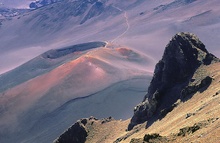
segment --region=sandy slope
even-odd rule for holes
[[[41,74],[3,92],[0,96],[1,113],[0,120],[1,131],[0,129],[1,142],[13,142],[16,140],[30,142],[46,142],[54,140],[65,129],[72,124],[73,121],[77,119],[94,115],[101,118],[111,115],[117,119],[128,119],[132,114],[132,108],[142,99],[146,92],[147,86],[151,77],[151,64],[153,64],[152,59],[138,52],[125,47],[116,46],[112,44],[109,44],[105,47],[88,50],[77,58],[66,57],[67,61],[51,70],[47,70]],[[7,139],[9,135],[11,139]]]

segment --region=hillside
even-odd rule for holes
[[[146,56],[139,52],[126,47],[103,42],[90,42],[48,51],[42,54],[22,65],[0,76],[0,84],[2,85],[0,89],[0,142],[5,143],[12,143],[16,141],[21,142],[44,143],[51,142],[77,119],[87,117],[92,115],[101,118],[111,115],[118,119],[128,119],[132,114],[132,109],[143,97],[146,92],[146,87],[152,75],[150,68],[153,63],[151,58]],[[124,101],[125,97],[128,100]]]
[[[114,41],[114,43],[128,46],[143,52],[144,54],[151,55],[157,62],[162,55],[163,47],[167,42],[171,36],[180,31],[190,31],[198,35],[206,45],[209,45],[209,51],[214,53],[218,56],[220,55],[219,50],[215,48],[220,45],[219,40],[219,12],[220,14],[219,8],[220,4],[218,0],[206,1],[208,0],[159,0],[155,1],[143,0],[102,0],[102,4],[98,3],[95,5],[87,0],[66,0],[45,6],[14,17],[11,20],[3,22],[0,29],[0,61],[5,61],[0,63],[0,73],[2,73],[12,69],[51,49],[69,46],[78,43],[85,43],[95,41]],[[16,2],[22,2],[17,0],[16,0]]]
[[[95,142],[141,142],[150,138],[154,141],[165,142],[169,141],[178,142],[188,142],[183,140],[195,140],[197,135],[202,140],[209,140],[215,143],[218,138],[219,117],[218,98],[219,91],[218,82],[220,49],[220,4],[219,0],[84,0],[0,0],[0,143],[25,143],[72,142]],[[186,33],[177,33],[181,31],[189,31],[196,34]]]
[[[108,142],[112,142],[116,143],[120,142],[124,143],[161,142],[208,142],[217,143],[220,138],[220,122],[219,118],[220,112],[220,100],[219,96],[220,90],[219,86],[220,82],[220,60],[208,52],[203,44],[195,35],[187,33],[177,33],[167,46],[162,59],[157,65],[155,71],[154,76],[149,87],[148,92],[142,103],[139,104],[135,109],[133,118],[125,121],[120,120],[115,120],[111,118],[102,119],[98,120],[93,117],[86,119],[81,119],[65,132],[55,141],[56,143],[85,142],[95,142],[99,143]],[[153,90],[156,91],[162,87],[156,97],[151,95]],[[161,63],[164,62],[166,68],[161,68]],[[180,68],[182,71],[177,72]],[[172,58],[172,62],[168,60]],[[180,50],[181,52],[176,52]]]

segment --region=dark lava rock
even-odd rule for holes
[[[100,120],[92,116],[88,118],[84,118],[79,120],[66,131],[55,140],[54,143],[82,143],[86,142],[86,139],[90,130],[95,124],[96,123],[100,124],[104,124],[110,122],[114,120],[112,117],[105,118]]]
[[[179,136],[185,136],[191,134],[192,134],[198,130],[202,128],[201,127],[200,124],[193,124],[195,125],[188,127],[190,126],[185,127],[180,129],[178,134],[176,135]]]
[[[187,95],[197,92],[200,88],[201,89],[210,85],[213,79],[210,77],[208,76],[206,77],[202,80],[201,81],[199,84],[191,85],[187,86],[182,90],[181,94],[183,98],[187,97]]]
[[[173,104],[172,106],[162,109],[160,112],[159,118],[162,119],[164,117],[176,107],[177,107],[178,104]]]
[[[81,120],[77,122],[61,135],[58,139],[53,142],[56,143],[84,143],[86,140],[87,135],[88,137],[87,129],[86,131],[85,124],[87,123],[87,119],[81,119]]]
[[[192,76],[198,67],[202,65],[208,65],[215,62],[219,62],[220,60],[206,50],[205,45],[200,41],[196,35],[189,33],[185,33],[181,32],[174,36],[166,47],[162,58],[157,64],[155,68],[154,75],[150,85],[148,89],[148,92],[143,101],[143,102],[136,106],[134,110],[134,114],[128,127],[128,130],[130,130],[136,125],[147,121],[157,114],[163,109],[168,108],[180,98],[182,90],[186,87],[191,80]],[[205,85],[209,84],[211,81],[208,76],[199,86],[204,86],[203,82],[205,82]],[[197,87],[192,91],[194,92],[199,89]],[[185,89],[188,92],[192,92]]]
[[[160,138],[163,137],[156,133],[153,134],[146,134],[144,137],[144,141],[148,142],[152,139]]]
[[[145,134],[144,138],[142,140],[141,138],[135,139],[136,138],[131,139],[130,143],[164,143],[168,142],[167,138],[163,136],[159,135],[161,134],[154,133],[152,134]]]
[[[102,119],[101,118],[101,122],[102,124],[113,121],[115,119],[113,118],[110,116],[110,117]]]

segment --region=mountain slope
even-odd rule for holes
[[[179,31],[191,31],[199,35],[206,45],[210,45],[210,51],[215,53],[219,56],[219,50],[215,48],[219,45],[219,13],[219,4],[218,0],[209,1],[203,0],[199,1],[173,0],[159,0],[155,1],[137,0],[124,0],[118,1],[114,0],[102,1],[102,11],[99,11],[96,6],[85,0],[81,1],[75,1],[67,0],[62,2],[51,4],[18,16],[7,22],[3,22],[0,31],[1,36],[0,39],[0,61],[6,61],[4,62],[0,62],[0,69],[2,73],[19,65],[48,50],[63,47],[77,43],[85,43],[91,41],[111,41],[132,47],[147,54],[151,54],[157,62],[162,55],[163,47],[172,35],[173,35]],[[83,24],[79,23],[86,20]],[[80,5],[80,9],[76,7]]]
[[[1,0],[0,3],[1,1],[0,5],[2,5],[6,7],[15,8],[28,8],[28,6],[31,0],[9,0],[11,1],[7,0]]]
[[[93,115],[101,118],[107,115],[111,115],[117,119],[125,119],[130,117],[132,113],[130,109],[141,100],[146,91],[146,85],[152,74],[146,68],[153,64],[152,59],[138,52],[125,47],[104,43],[106,42],[92,42],[90,43],[80,44],[65,48],[55,50],[51,50],[39,56],[25,64],[1,76],[1,81],[8,83],[2,90],[0,97],[0,127],[0,141],[9,143],[17,141],[22,142],[47,142],[52,141],[66,128],[71,125],[72,121],[81,118]],[[15,76],[17,82],[12,85],[10,76]],[[122,101],[127,97],[127,101]],[[7,78],[10,80],[7,82]],[[113,102],[115,106],[112,106]]]
[[[48,5],[44,7],[34,10],[32,10],[22,15],[17,16],[8,21],[3,22],[0,29],[1,36],[0,39],[0,50],[2,55],[1,59],[7,62],[1,62],[0,68],[4,68],[4,72],[9,66],[11,70],[11,66],[10,64],[15,62],[17,66],[48,50],[61,47],[65,47],[71,45],[75,43],[84,43],[97,40],[106,41],[106,38],[99,38],[104,36],[103,35],[98,38],[97,39],[95,35],[103,34],[104,33],[105,37],[115,37],[124,30],[124,13],[110,2],[105,2],[81,0],[76,1],[74,0],[66,0],[61,2]],[[110,25],[113,25],[121,28],[114,32],[114,36],[106,33],[102,32],[105,28],[111,31]],[[109,21],[109,19],[117,19],[117,22],[113,23],[104,24],[106,20]],[[19,55],[23,54],[22,58],[13,62],[12,63],[13,59],[22,56],[11,56],[14,55]],[[124,2],[125,6],[134,3],[133,2]],[[92,36],[93,38],[86,39],[84,38]],[[95,24],[98,28],[93,28]],[[123,23],[119,25],[118,23]]]
[[[219,94],[220,90],[219,86],[220,80],[220,60],[208,52],[205,47],[194,34],[187,33],[177,33],[167,46],[162,59],[156,66],[154,76],[148,89],[148,93],[144,99],[144,101],[135,108],[135,114],[131,120],[119,121],[110,118],[98,120],[94,118],[82,119],[80,120],[67,130],[56,140],[53,142],[60,143],[64,143],[71,142],[71,139],[78,140],[76,139],[85,140],[82,142],[112,142],[116,143],[120,142],[124,143],[161,142],[191,142],[195,141],[204,142],[210,142],[217,143],[220,138],[220,122],[219,118],[220,112],[219,102],[220,102]],[[152,91],[162,87],[162,89],[157,96],[151,94]],[[83,137],[75,133],[79,132],[78,128],[85,133]],[[131,129],[131,125],[134,125],[135,121],[142,121]],[[160,63],[165,63],[163,68]],[[178,72],[178,69],[184,70]],[[126,128],[129,127],[129,132]]]

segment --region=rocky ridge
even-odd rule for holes
[[[57,139],[53,142],[56,143],[81,143],[85,142],[88,136],[89,128],[92,128],[93,124],[104,124],[110,122],[114,120],[112,117],[106,118],[99,120],[98,119],[94,117],[89,117],[91,118],[87,118],[81,119],[79,120],[66,131]]]
[[[200,41],[196,35],[189,33],[183,33],[183,32],[175,35],[166,47],[162,58],[156,65],[153,78],[149,87],[148,92],[143,101],[143,102],[136,106],[134,110],[134,114],[128,127],[130,131],[135,125],[151,120],[157,120],[160,116],[161,111],[168,110],[172,110],[172,106],[178,99],[183,100],[189,95],[210,84],[212,79],[209,77],[205,77],[202,79],[191,79],[194,73],[200,66],[204,65],[208,65],[212,63],[219,62],[220,60],[213,55],[207,51],[204,44]]]

